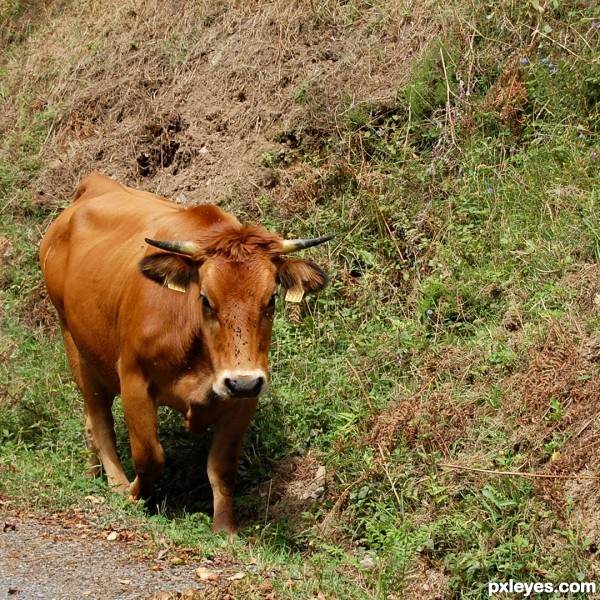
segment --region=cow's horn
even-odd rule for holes
[[[199,250],[198,246],[194,242],[186,241],[159,241],[145,238],[146,243],[166,251],[191,256],[195,255]]]
[[[283,240],[282,245],[282,254],[285,254],[322,244],[336,237],[334,234],[310,239],[305,239]]]

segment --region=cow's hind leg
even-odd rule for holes
[[[87,445],[90,451],[90,474],[95,475],[100,474],[100,467],[104,469],[109,485],[122,493],[128,489],[129,482],[123,470],[116,448],[116,437],[112,412],[112,406],[115,396],[99,382],[81,358],[69,332],[63,326],[63,336],[71,369],[76,382],[84,398],[84,409],[86,436]]]

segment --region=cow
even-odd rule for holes
[[[102,468],[111,487],[135,500],[152,498],[155,482],[164,466],[164,452],[157,435],[157,410],[162,404],[182,413],[187,430],[199,435],[212,426],[213,435],[206,468],[214,496],[213,531],[233,534],[238,530],[233,507],[233,495],[243,436],[253,418],[259,397],[268,391],[268,358],[277,292],[282,289],[298,297],[322,290],[328,281],[325,272],[310,260],[283,257],[288,253],[324,243],[334,236],[288,240],[257,225],[243,224],[213,204],[184,207],[152,193],[132,189],[95,172],[82,181],[71,204],[51,223],[40,245],[40,261],[48,295],[57,312],[70,368],[84,399],[86,440],[91,453],[91,471],[97,475]],[[136,477],[130,482],[124,472],[117,453],[112,404],[120,393]]]

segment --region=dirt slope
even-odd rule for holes
[[[263,158],[268,151],[291,162],[290,152],[308,136],[335,128],[335,117],[340,107],[367,100],[385,102],[392,100],[407,76],[413,60],[420,55],[443,26],[443,19],[426,3],[387,2],[386,10],[375,8],[355,14],[349,4],[329,2],[315,4],[307,1],[259,3],[248,0],[243,2],[142,4],[117,2],[53,3],[33,34],[24,42],[26,61],[18,71],[19,81],[9,81],[12,88],[43,90],[31,103],[57,113],[53,134],[44,151],[53,158],[42,176],[38,189],[55,202],[70,196],[78,180],[94,168],[131,185],[147,188],[185,202],[219,201],[230,195],[252,199],[277,183]]]

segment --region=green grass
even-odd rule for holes
[[[321,202],[295,214],[295,233],[335,232],[336,241],[313,257],[328,266],[332,282],[325,292],[308,302],[306,318],[292,324],[280,305],[272,349],[272,391],[262,404],[246,439],[238,501],[245,519],[239,540],[230,544],[210,533],[210,491],[202,468],[206,442],[189,440],[178,419],[165,411],[161,434],[172,459],[160,485],[165,503],[154,516],[109,495],[102,480],[87,480],[81,401],[68,373],[60,341],[40,307],[36,243],[51,215],[32,212],[27,201],[30,185],[43,161],[40,151],[56,113],[26,111],[16,134],[4,140],[0,153],[1,237],[11,241],[2,276],[2,328],[0,342],[0,493],[16,506],[54,512],[84,505],[85,495],[107,496],[110,509],[124,521],[142,521],[153,539],[167,538],[177,547],[196,547],[203,557],[222,551],[245,561],[254,558],[276,573],[275,589],[285,597],[401,598],[405,587],[428,571],[441,575],[446,598],[486,598],[488,581],[576,581],[588,578],[597,555],[575,526],[529,479],[466,474],[442,468],[439,463],[455,461],[491,470],[521,471],[538,449],[518,448],[514,438],[520,415],[509,410],[520,403],[510,377],[527,371],[529,355],[554,324],[576,323],[582,336],[598,330],[598,313],[584,308],[568,276],[600,260],[599,211],[600,85],[598,13],[585,3],[552,2],[542,14],[535,4],[506,1],[483,6],[467,18],[457,13],[456,31],[447,31],[415,67],[411,80],[385,106],[360,101],[338,106],[336,125],[319,144],[296,149],[298,161],[317,171],[326,192]],[[326,493],[295,512],[290,497],[276,511],[260,493],[277,473],[268,459],[285,462],[310,452],[328,469]],[[408,398],[416,414],[410,428],[402,427],[387,441],[364,443],[377,414]],[[548,459],[570,441],[573,430],[561,425],[565,410],[557,399],[549,399],[546,424],[561,426],[545,439],[542,451]],[[266,197],[259,200],[265,225],[285,232],[290,220]],[[295,98],[300,105],[318,106],[317,90],[301,83]],[[127,436],[120,419],[118,443],[127,463]],[[288,166],[270,153],[263,162],[275,170]],[[173,61],[186,49],[173,36]],[[319,19],[333,18],[333,7],[322,5]],[[343,172],[334,165],[333,155],[348,159]],[[506,103],[494,104],[506,92]]]

